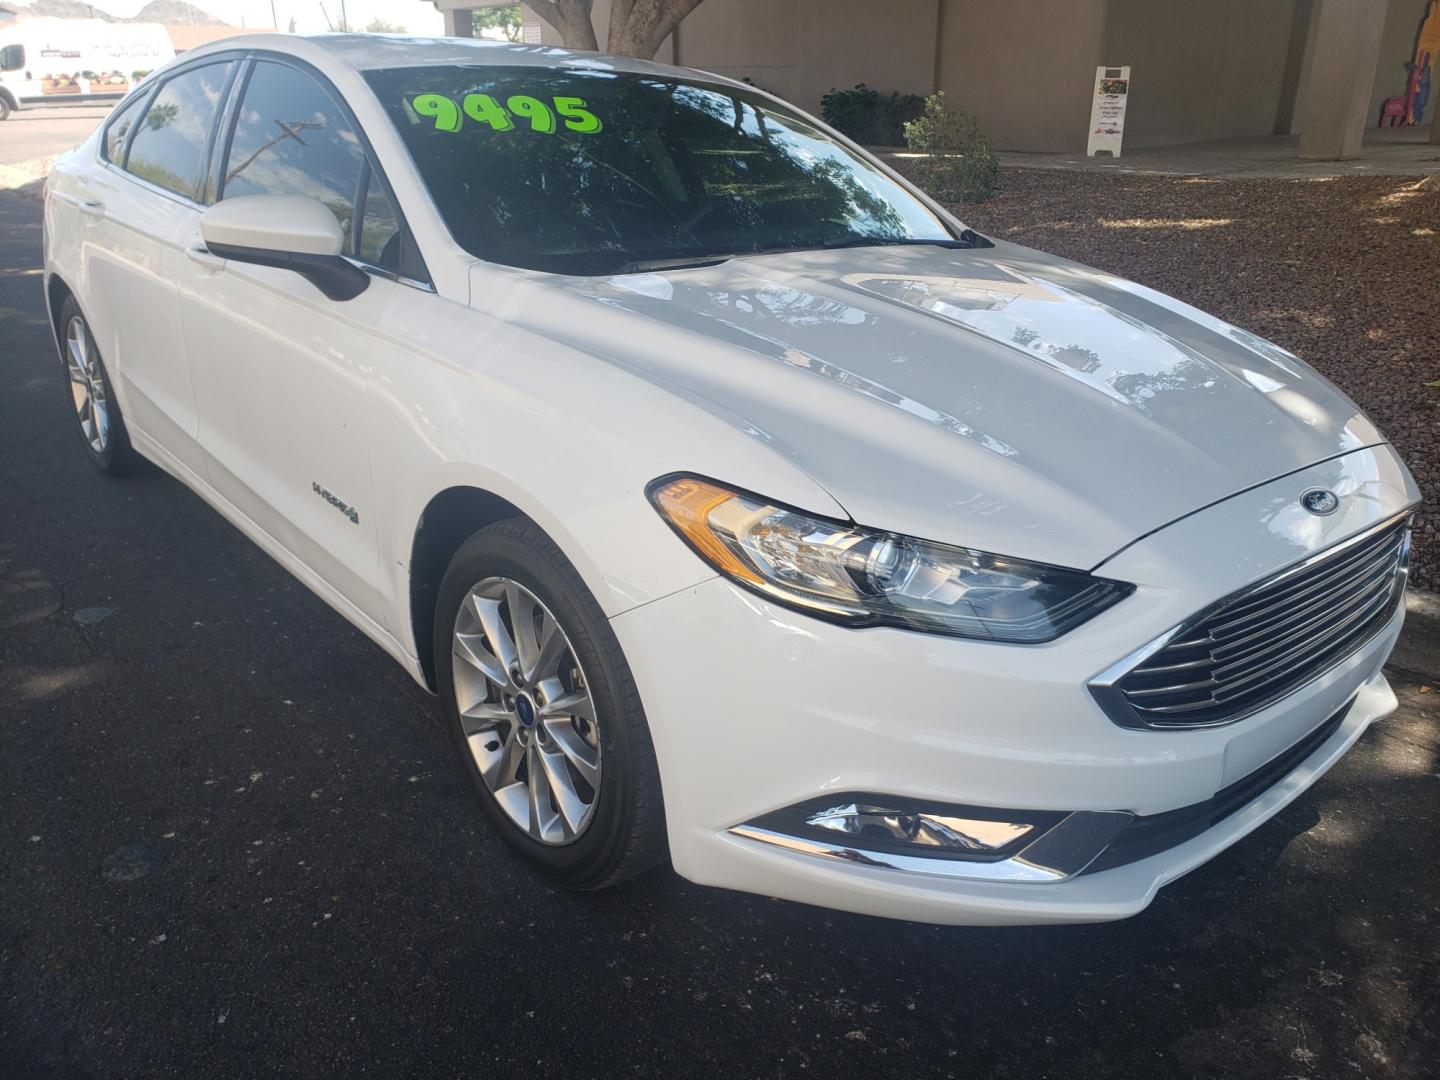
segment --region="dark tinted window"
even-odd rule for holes
[[[135,98],[126,103],[113,113],[106,128],[104,143],[104,156],[107,160],[121,165],[125,138],[134,122],[139,116],[139,110],[145,96],[142,92]]]
[[[0,70],[6,71],[17,70],[23,67],[25,63],[25,50],[22,44],[12,44],[0,48]]]
[[[899,184],[796,114],[754,93],[714,84],[603,70],[548,70],[470,66],[370,70],[365,75],[408,146],[456,241],[479,257],[526,267],[572,273],[609,273],[633,260],[697,257],[875,241],[948,240],[951,234],[929,210]]]
[[[392,270],[400,270],[400,224],[390,201],[372,174],[366,188],[360,234],[359,257],[364,261]]]
[[[133,138],[125,167],[128,171],[163,188],[198,201],[204,170],[206,147],[233,64],[219,63],[190,70],[168,79],[155,94]]]
[[[223,197],[264,194],[297,194],[319,199],[332,210],[346,234],[345,254],[354,254],[353,220],[365,159],[357,134],[326,92],[309,76],[292,68],[272,63],[257,63],[244,94],[226,166]]]

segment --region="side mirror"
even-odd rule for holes
[[[356,297],[368,287],[369,275],[340,256],[345,238],[333,213],[319,200],[303,196],[265,194],[224,199],[202,212],[200,233],[209,252],[222,259],[293,270],[312,282],[328,298],[339,302]]]

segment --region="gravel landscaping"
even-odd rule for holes
[[[1340,385],[1379,425],[1404,456],[1427,500],[1416,524],[1413,585],[1440,589],[1440,387],[1426,384],[1440,382],[1440,180],[1372,177],[1319,180],[1219,179],[1008,168],[1000,195],[982,205],[954,207],[965,221],[983,232],[1080,261],[1163,291],[1273,341],[1302,357]]]

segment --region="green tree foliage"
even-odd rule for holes
[[[977,120],[969,114],[946,105],[943,90],[926,98],[923,115],[904,125],[905,142],[910,150],[926,155],[912,170],[915,179],[934,197],[943,202],[981,202],[993,195],[999,186],[999,162]]]
[[[509,42],[518,42],[522,40],[522,12],[519,3],[499,6],[472,9],[472,26],[476,36],[483,36],[483,32],[489,30],[499,30]]]
[[[403,26],[392,23],[377,17],[365,27],[364,32],[375,34],[405,34],[408,30]]]

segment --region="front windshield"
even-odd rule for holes
[[[567,274],[604,274],[669,260],[694,260],[767,250],[802,249],[873,242],[948,241],[953,236],[936,216],[895,181],[795,114],[753,93],[714,84],[596,68],[545,69],[459,65],[370,70],[365,76],[396,125],[454,238],[466,251],[492,262]]]

